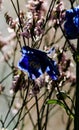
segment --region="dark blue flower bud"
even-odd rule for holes
[[[36,49],[31,48],[27,46],[24,46],[21,51],[22,53],[22,58],[20,60],[18,64],[19,69],[28,73],[29,78],[33,79],[33,80],[39,77],[45,72],[47,72],[49,75],[53,80],[57,80],[59,73],[58,68],[56,62],[52,60],[52,59],[47,56],[47,53],[44,52]]]
[[[79,6],[77,7],[66,11],[66,17],[65,15],[66,21],[64,25],[64,29],[66,34],[69,40],[70,39],[74,39],[78,38],[79,34]]]

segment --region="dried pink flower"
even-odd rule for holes
[[[63,1],[59,1],[56,5],[52,12],[51,17],[49,17],[53,20],[54,26],[55,26],[59,24],[60,23],[58,22],[63,23],[65,17],[65,13],[64,2]]]
[[[31,38],[30,37],[34,40],[35,39],[42,34],[43,34],[44,31],[43,30],[44,18],[45,14],[45,10],[46,10],[44,6],[44,0],[35,0],[37,1],[33,0],[31,0],[28,2],[28,6],[27,6],[29,11],[28,14],[30,13],[30,16],[26,18],[28,18],[26,23],[25,23],[24,27],[23,31],[24,30],[22,33],[23,36],[27,38]]]
[[[16,20],[15,20],[10,16],[9,15],[6,11],[5,16],[6,22],[10,27],[10,28],[15,30],[15,29],[17,25],[18,24]]]
[[[15,74],[14,78],[12,82],[12,86],[11,88],[14,92],[18,92],[16,91],[23,89],[21,88],[25,88],[26,84],[26,82],[25,75],[22,71],[21,74],[17,75],[19,74]]]

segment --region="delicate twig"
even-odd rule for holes
[[[10,0],[12,4],[17,15],[18,17],[18,13],[14,3],[13,0]]]
[[[51,89],[50,93],[48,93],[48,94],[44,100],[43,102],[44,102],[41,108],[40,113],[41,114],[40,119],[42,125],[42,123],[43,117],[46,106],[46,101],[51,98],[52,94],[54,89],[52,87],[52,91]],[[44,125],[42,128],[45,127],[45,122]],[[45,118],[48,118],[48,114],[47,117]],[[45,91],[45,93],[46,93],[46,92]],[[47,109],[47,111],[48,111],[48,110]],[[47,119],[46,120],[47,122]]]
[[[70,130],[70,128],[73,118],[72,120],[69,116],[68,119],[66,128],[66,130]],[[74,103],[75,95],[75,91],[72,99],[73,101]],[[72,102],[71,109],[72,111],[73,109],[73,104]]]
[[[70,42],[65,34],[65,33],[62,27],[61,28],[61,24],[59,24],[59,25],[64,37],[65,37],[68,44],[71,49],[71,51],[73,54],[76,53],[76,50]]]
[[[55,0],[52,0],[50,4],[49,9],[47,13],[46,19],[44,24],[43,26],[44,30],[47,23],[47,21],[48,21],[52,11],[55,3]],[[42,35],[39,46],[41,45],[43,39],[43,35]]]
[[[14,130],[15,127],[16,129],[17,124],[18,125],[22,111],[26,103],[27,95],[28,95],[29,85],[29,79],[28,81],[28,85],[25,96],[23,100],[22,106],[18,111],[16,115],[20,114],[19,115],[19,116],[16,124],[13,129],[12,130]],[[6,127],[7,128],[9,126],[16,116],[14,116],[11,121],[10,121]]]
[[[77,44],[77,49],[76,62],[76,94],[74,95],[76,95],[75,108],[75,112],[74,125],[74,130],[79,130],[79,39],[78,37]]]
[[[2,94],[0,95],[3,95],[5,99],[9,109],[11,105],[10,102],[10,100],[9,101],[8,97],[11,98],[12,98],[13,101],[13,97],[9,96],[5,94],[6,95]],[[10,112],[10,113],[7,112],[7,114],[5,117],[7,121],[8,116],[9,113],[10,115],[12,119],[13,115],[11,111]],[[16,121],[14,119],[13,123],[16,124]],[[4,124],[5,127],[5,122],[3,122]],[[6,117],[7,116],[7,119]]]
[[[9,109],[6,116],[5,115],[4,123],[4,125],[8,117],[13,104],[13,103],[15,99],[16,94],[14,94],[12,99],[11,104],[9,107]]]
[[[23,28],[21,23],[20,14],[19,1],[17,0],[17,2],[18,12],[17,10],[13,1],[14,0],[11,0],[11,2],[13,6],[19,20],[19,22],[20,26],[19,26],[22,32],[23,32]],[[25,38],[23,36],[23,40],[25,47],[26,45]],[[20,46],[21,48],[21,45],[19,41]]]
[[[37,114],[37,118],[38,126],[38,130],[41,130],[40,117],[39,111],[39,107],[38,103],[37,94],[35,97],[36,106]]]
[[[23,33],[23,28],[21,22],[20,16],[20,12],[19,1],[17,0],[17,4],[18,12],[18,17],[21,30]],[[23,36],[23,40],[25,47],[26,45],[25,38]]]
[[[30,113],[30,111],[28,111],[28,108],[26,104],[25,108],[28,112],[29,117],[32,124],[33,128],[35,128],[35,126],[34,122]]]
[[[57,1],[53,0],[52,0],[50,4],[49,9],[47,13],[46,19],[44,24],[43,27],[45,27],[47,22],[49,19],[52,11],[55,3]]]
[[[47,125],[48,121],[49,109],[49,105],[48,103],[47,107],[45,119],[45,126],[44,124],[45,128],[44,130],[47,130]]]
[[[69,107],[65,101],[60,91],[58,86],[57,85],[57,90],[60,96],[61,98],[62,96],[62,100],[67,109],[72,116],[74,117],[74,114]]]
[[[4,123],[0,118],[0,122],[2,125],[2,127],[4,127]]]
[[[4,77],[0,82],[1,83],[7,79],[12,73],[13,75],[13,71],[11,72]]]
[[[20,120],[21,121],[28,113],[36,104],[35,102],[29,109],[23,116]],[[45,91],[38,99],[38,101],[45,95]]]
[[[4,60],[11,69],[12,69],[12,67],[6,59],[4,55],[4,53],[1,49],[0,51],[4,57],[5,60]]]

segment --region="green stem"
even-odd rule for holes
[[[37,96],[35,96],[36,105],[37,115],[38,128],[38,130],[41,130],[41,126],[40,121],[39,111],[38,100]]]
[[[9,107],[9,109],[6,115],[4,121],[4,125],[8,117],[12,107],[13,103],[15,99],[16,94],[14,94],[12,99],[11,104]]]
[[[13,74],[13,71],[11,72],[4,77],[0,82],[0,84],[4,81],[10,76]]]
[[[15,1],[17,2],[18,13],[18,17],[20,26],[21,31],[23,32],[23,27],[21,21],[20,15],[20,11],[19,0]],[[26,45],[25,38],[23,36],[23,40],[25,47]]]
[[[74,130],[79,130],[79,37],[78,39],[77,46],[77,50],[76,63],[76,95],[75,108],[75,112],[74,125]]]
[[[58,86],[57,85],[57,90],[60,96],[61,98],[62,96],[62,100],[64,104],[69,112],[69,115],[72,115],[74,118],[74,113],[73,113],[64,99],[60,91]]]
[[[49,103],[47,107],[46,114],[45,125],[45,129],[43,130],[47,130],[48,119],[49,111]]]

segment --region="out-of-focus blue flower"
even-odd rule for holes
[[[67,37],[70,39],[74,39],[78,38],[79,34],[79,5],[78,7],[71,9],[67,10],[66,13],[66,17],[65,15],[66,21],[64,25],[64,27]]]
[[[22,52],[22,56],[18,64],[19,69],[28,73],[29,78],[33,79],[33,80],[39,77],[45,72],[47,72],[49,75],[53,80],[57,80],[59,73],[58,68],[56,62],[52,60],[52,59],[47,56],[47,53],[44,52],[36,49],[31,48],[27,46],[24,46],[21,51]]]

